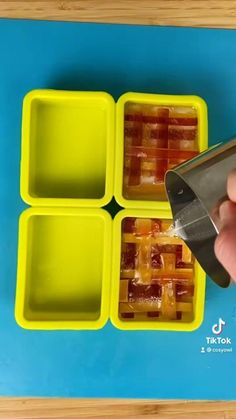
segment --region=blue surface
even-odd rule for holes
[[[207,298],[204,324],[198,331],[191,333],[142,332],[120,332],[108,324],[103,330],[95,332],[32,332],[21,329],[15,324],[14,316],[17,234],[18,217],[24,206],[19,195],[20,130],[22,97],[32,88],[52,88],[77,90],[106,90],[116,98],[125,91],[138,91],[180,94],[196,94],[205,98],[209,107],[209,124],[210,144],[236,134],[236,32],[223,30],[187,29],[104,25],[0,20],[0,230],[0,391],[1,395],[32,396],[128,397],[153,398],[230,399],[236,399],[235,377],[236,373],[236,348],[234,344],[236,325],[236,288],[222,290],[209,281],[207,288]],[[221,316],[227,323],[222,335],[232,338],[233,353],[200,353],[201,346],[207,347],[206,336],[212,336],[211,327]]]

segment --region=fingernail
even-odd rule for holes
[[[227,225],[232,223],[232,222],[236,223],[236,204],[230,201],[231,200],[226,200],[220,205],[219,210],[219,216],[221,227],[220,225],[221,228],[227,224]]]

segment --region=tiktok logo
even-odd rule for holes
[[[212,327],[212,331],[214,335],[220,335],[222,333],[223,329],[223,328],[226,324],[226,322],[221,318],[219,318],[218,323],[214,324]]]
[[[226,327],[226,322],[221,318],[219,318],[217,323],[213,325],[211,329],[213,334],[213,336],[206,336],[205,339],[205,345],[207,346],[201,346],[200,349],[200,353],[202,354],[206,354],[207,357],[210,353],[212,353],[225,354],[234,352],[233,351],[232,342],[232,338],[227,336],[228,337],[224,337],[218,336],[223,332],[225,325]]]

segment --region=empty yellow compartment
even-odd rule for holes
[[[130,297],[127,280],[125,276],[121,280],[121,264],[122,236],[122,223],[124,219],[129,218],[143,219],[140,227],[148,230],[148,221],[159,219],[164,225],[166,220],[171,220],[171,212],[168,210],[149,210],[127,209],[119,212],[115,217],[113,224],[113,245],[111,303],[110,317],[114,326],[123,330],[158,330],[181,331],[191,331],[197,329],[202,323],[204,314],[205,292],[205,287],[206,275],[196,260],[194,261],[193,278],[194,293],[190,301],[179,302],[171,301],[173,294],[167,290],[165,294],[170,300],[164,302],[166,308],[169,312],[166,319],[162,316],[155,318],[155,313],[160,311],[158,298],[152,299],[151,304],[142,295],[141,303],[129,303],[127,297]],[[148,235],[143,244],[143,248],[138,254],[136,249],[136,258],[139,254],[143,259],[142,284],[148,289],[151,285],[150,279],[151,272],[147,265],[145,258],[145,254],[151,246],[155,246],[155,239]],[[169,265],[169,270],[175,269],[171,267],[172,262],[170,250],[161,256],[167,260],[163,261]],[[131,313],[136,310],[134,318],[123,318],[120,314],[120,307],[127,313]],[[182,255],[187,267],[190,260],[190,253],[185,245],[185,250]],[[138,245],[139,239],[132,234],[127,234],[127,241],[131,243],[136,240]],[[182,312],[182,319],[179,320],[172,316],[171,310]],[[173,275],[184,275],[191,269],[177,269]],[[176,238],[169,238],[170,242],[178,244],[180,239]],[[161,235],[158,239],[166,243],[166,238]],[[148,317],[144,311],[149,311],[154,317]],[[164,286],[168,287],[168,281],[163,281]],[[142,269],[142,264],[139,260],[139,268]],[[147,240],[151,240],[150,244]],[[140,234],[143,234],[140,229]],[[145,218],[147,222],[144,222]]]
[[[114,123],[115,104],[113,98],[105,92],[74,92],[50,90],[35,90],[28,93],[25,97],[23,105],[22,130],[21,190],[21,196],[26,203],[35,206],[71,206],[102,207],[110,201],[113,195],[114,138]]]
[[[182,153],[182,161],[193,157],[193,152],[201,152],[207,148],[208,140],[207,109],[206,104],[203,99],[197,96],[177,95],[166,95],[139,93],[125,93],[119,99],[116,105],[116,161],[114,194],[117,201],[123,208],[170,209],[165,193],[163,179],[155,181],[160,175],[159,171],[164,172],[178,163],[174,153]],[[193,111],[197,121],[196,130],[196,142],[193,149],[189,148],[190,141],[185,140],[191,138],[190,126],[191,115]],[[131,161],[134,166],[132,177],[132,186],[126,187],[127,177],[126,171],[130,171]],[[182,114],[182,121],[188,120],[183,136],[180,140],[180,121]],[[157,117],[157,112],[168,110],[171,112],[168,118],[168,123],[165,122],[165,116],[161,115]],[[139,170],[140,184],[135,179],[135,174]],[[162,167],[166,159],[169,165],[166,169]],[[166,143],[163,147],[163,135],[166,135]],[[127,109],[132,109],[131,114],[127,115]],[[125,160],[124,153],[128,153]],[[167,127],[167,133],[163,128]],[[125,117],[130,118],[125,121]]]
[[[110,294],[111,232],[111,217],[105,210],[99,209],[31,208],[23,212],[20,218],[18,257],[18,270],[15,314],[18,325],[30,329],[98,329],[104,326],[108,319]]]

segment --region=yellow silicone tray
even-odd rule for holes
[[[109,213],[101,209],[49,208],[30,208],[23,212],[20,218],[17,287],[15,312],[16,320],[22,327],[30,329],[98,329],[103,327],[107,321],[109,310],[110,292],[111,234],[111,225],[112,221]]]
[[[20,326],[30,329],[101,329],[110,317],[115,327],[128,330],[169,330],[190,331],[198,327],[202,321],[204,310],[205,275],[196,262],[195,269],[194,316],[190,322],[176,321],[123,321],[118,317],[118,298],[122,219],[130,214],[136,217],[171,218],[168,202],[127,200],[122,196],[124,140],[124,106],[127,101],[146,104],[192,106],[196,108],[198,113],[199,132],[198,139],[200,152],[207,147],[207,114],[205,102],[196,96],[170,96],[135,93],[127,93],[119,99],[117,105],[109,94],[102,92],[72,92],[48,90],[34,90],[25,96],[23,108],[21,173],[21,195],[24,201],[33,206],[21,215],[19,225],[18,267],[15,312],[16,320]],[[111,217],[106,211],[99,208],[107,204],[114,195],[119,204],[132,209],[118,213],[112,225]]]
[[[33,90],[26,95],[23,105],[22,130],[21,188],[21,196],[26,203],[36,206],[65,206],[102,207],[110,201],[113,195],[114,140],[114,120],[115,104],[113,98],[105,92],[76,92],[45,90]]]
[[[194,268],[194,284],[193,307],[193,319],[189,321],[176,320],[166,321],[147,319],[143,320],[125,319],[120,318],[119,313],[120,272],[121,248],[122,222],[125,217],[146,218],[152,219],[157,218],[162,220],[165,219],[171,220],[171,214],[170,210],[141,210],[127,209],[119,212],[115,217],[113,224],[113,243],[112,274],[111,305],[110,315],[113,325],[118,328],[124,330],[161,330],[184,331],[192,331],[198,328],[202,322],[204,314],[205,286],[206,275],[200,266],[197,261],[195,261]]]
[[[165,95],[141,93],[124,93],[119,99],[116,106],[116,165],[114,191],[115,198],[120,205],[125,208],[155,209],[158,205],[158,209],[166,209],[170,208],[167,200],[161,201],[157,198],[156,200],[146,200],[128,199],[124,197],[123,190],[124,155],[124,125],[125,107],[127,103],[130,103],[146,105],[190,107],[195,109],[197,113],[198,123],[198,147],[200,152],[206,150],[208,143],[208,133],[207,110],[206,104],[204,100],[198,96],[184,95]]]

